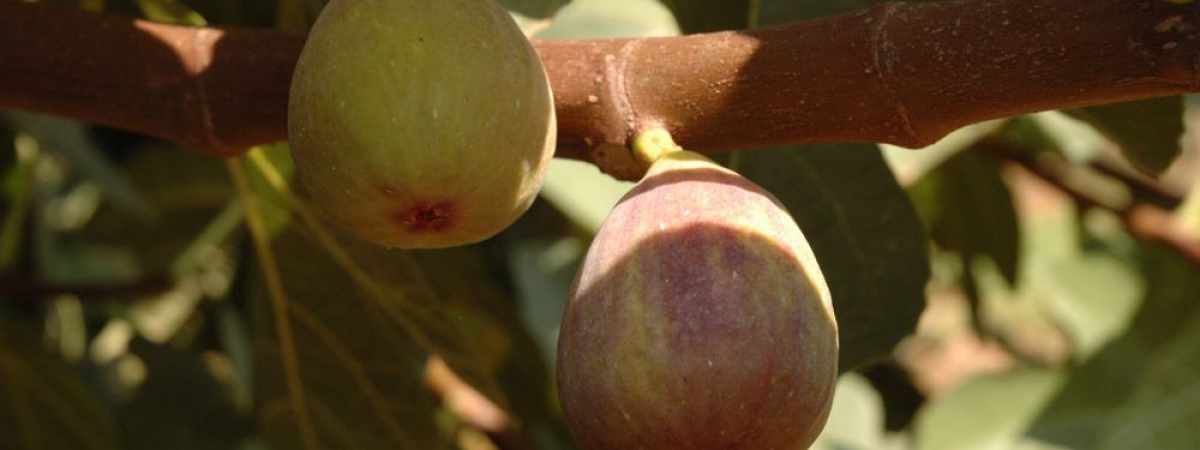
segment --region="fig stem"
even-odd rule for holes
[[[661,157],[669,153],[685,151],[682,147],[675,143],[669,131],[660,128],[643,131],[636,136],[632,144],[632,150],[635,157],[642,165],[644,169],[648,169],[653,163]]]

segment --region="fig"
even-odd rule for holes
[[[612,210],[589,248],[573,286],[560,331],[557,365],[558,396],[573,436],[584,450],[795,450],[809,447],[825,425],[837,376],[838,334],[828,288],[803,233],[779,201],[757,185],[697,154],[674,150],[655,159],[643,179]]]
[[[492,0],[330,0],[315,22],[297,63],[290,90],[288,117],[289,138],[298,176],[315,206],[335,223],[365,240],[393,248],[431,248],[471,244],[495,235],[516,220],[535,199],[554,149],[556,127],[550,87],[539,59],[509,13]]]

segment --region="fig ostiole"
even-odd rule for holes
[[[697,154],[672,148],[670,141],[657,152],[638,152],[652,164],[640,183],[620,201],[603,224],[587,254],[573,286],[560,331],[557,366],[559,398],[573,435],[583,450],[708,450],[794,450],[807,448],[821,431],[830,408],[837,374],[838,336],[829,291],[805,236],[778,200],[755,184]]]
[[[315,206],[336,224],[364,239],[393,248],[428,248],[471,244],[495,235],[516,220],[534,201],[554,150],[556,126],[550,88],[540,60],[510,15],[493,0],[330,0],[315,22],[295,69],[289,99],[289,139],[299,178]]]

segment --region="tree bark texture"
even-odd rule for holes
[[[1161,0],[961,0],[931,3],[886,3],[854,13],[764,29],[698,34],[681,37],[602,40],[534,40],[534,44],[550,76],[559,120],[558,156],[585,159],[597,149],[623,147],[642,129],[663,125],[684,148],[707,152],[796,143],[881,142],[916,148],[934,142],[956,128],[984,120],[1041,111],[1200,91],[1200,2],[1176,4]],[[0,106],[58,115],[163,137],[215,155],[235,155],[250,147],[286,139],[286,109],[291,72],[306,37],[302,34],[260,29],[182,27],[21,1],[0,0]]]

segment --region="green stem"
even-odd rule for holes
[[[646,168],[648,168],[661,157],[672,152],[684,151],[684,149],[675,143],[669,131],[659,128],[644,131],[638,134],[635,138],[632,145],[632,149],[636,159]]]
[[[258,209],[259,199],[253,191],[244,168],[242,158],[229,158],[226,163],[235,183],[243,208],[271,299],[273,316],[277,332],[289,396],[303,445],[306,450],[320,450],[320,446],[312,419],[309,414],[289,312],[287,295],[271,249],[266,225]]]
[[[18,136],[15,144],[17,152],[17,162],[9,176],[11,205],[9,212],[5,217],[0,233],[0,271],[15,263],[21,246],[25,223],[32,205],[33,167],[39,152],[36,142],[27,136]]]

